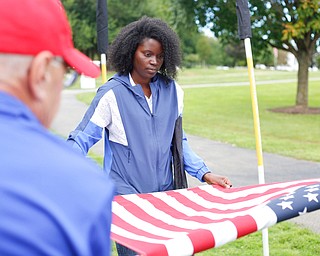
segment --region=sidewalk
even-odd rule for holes
[[[256,154],[255,150],[246,149],[235,147],[229,144],[213,141],[192,135],[188,135],[189,142],[192,148],[199,156],[203,158],[209,168],[217,174],[228,176],[232,182],[234,187],[250,185],[258,183],[258,176]],[[263,153],[264,160],[265,178],[265,183],[290,181],[320,177],[320,163],[295,159],[268,153]],[[75,95],[80,92],[88,92],[93,90],[63,90],[60,108],[51,128],[54,132],[66,138],[70,131],[74,130],[82,118],[88,106],[81,102],[77,101]],[[289,220],[320,234],[320,218],[320,211],[316,211],[291,220]],[[94,154],[103,155],[103,147],[102,140],[91,149]],[[192,177],[189,177],[189,187],[201,185],[200,182]]]

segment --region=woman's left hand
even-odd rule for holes
[[[232,187],[232,184],[228,178],[224,176],[218,175],[216,175],[210,172],[208,172],[203,176],[203,180],[208,184],[210,185],[213,184],[219,185],[225,188],[229,188]]]

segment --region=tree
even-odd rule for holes
[[[199,39],[196,46],[197,51],[202,63],[200,64],[203,66],[207,66],[209,62],[212,57],[212,49],[211,47],[209,38],[203,35],[199,37]]]
[[[319,44],[320,30],[320,2],[317,0],[274,0],[270,1],[256,0],[251,0],[249,6],[251,14],[253,51],[254,54],[261,49],[265,49],[269,46],[292,53],[296,58],[298,62],[298,76],[296,100],[296,106],[303,109],[308,109],[308,69],[312,62],[312,58]],[[237,26],[237,19],[234,0],[217,0],[213,1],[201,0],[179,0],[181,5],[186,7],[188,12],[193,14],[193,21],[201,26],[205,26],[212,23],[212,30],[217,37],[224,41],[230,42],[238,39]]]
[[[160,1],[156,0],[106,0],[108,7],[108,27],[109,31],[108,36],[109,43],[111,43],[115,37],[124,26],[138,19],[144,15],[151,17],[156,17],[164,20],[176,31],[180,38],[183,55],[191,54],[195,53],[197,38],[199,35],[197,24],[190,22],[191,17],[181,5],[180,6],[179,0],[164,0]],[[84,52],[92,58],[96,57],[97,51],[96,18],[96,0],[61,0],[66,10],[73,32],[73,38],[76,48]]]
[[[63,0],[61,1],[65,8],[72,28],[73,34],[73,40],[76,48],[77,48],[92,58],[93,58],[97,51],[96,26],[96,0]]]
[[[61,0],[66,10],[73,32],[73,38],[75,46],[93,59],[97,53],[96,15],[96,0]],[[118,33],[120,29],[129,23],[140,18],[142,16],[148,14],[155,15],[150,9],[150,3],[146,0],[124,1],[126,0],[106,0],[108,7],[108,27],[109,31],[108,39],[110,44]]]
[[[244,46],[242,44],[242,49],[238,49],[239,43],[235,46],[231,44],[227,44],[225,45],[220,42],[217,38],[209,37],[204,35],[200,35],[197,42],[196,47],[196,51],[203,66],[209,65],[213,65],[220,66],[220,65],[232,67],[237,66],[245,66],[245,61],[242,54]]]

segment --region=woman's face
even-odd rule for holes
[[[136,83],[145,82],[149,82],[153,76],[154,77],[161,67],[163,63],[164,57],[163,49],[161,43],[155,39],[147,38],[142,41],[137,48],[133,60],[133,69],[131,73],[133,79]]]

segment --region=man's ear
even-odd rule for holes
[[[50,71],[49,66],[52,59],[54,57],[52,53],[48,51],[43,51],[36,55],[33,59],[30,65],[28,79],[28,87],[32,97],[36,99],[36,100],[40,100],[44,98],[47,92],[47,86],[46,86],[50,79]]]

